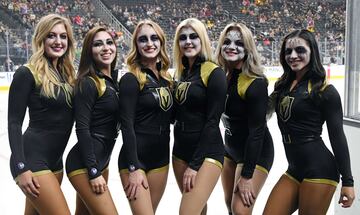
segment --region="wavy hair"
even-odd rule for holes
[[[142,88],[146,82],[146,74],[141,71],[142,66],[140,61],[141,57],[137,45],[137,36],[140,31],[142,26],[147,25],[153,28],[157,35],[160,41],[161,45],[160,52],[158,57],[162,64],[161,69],[159,75],[166,80],[172,85],[172,79],[168,71],[170,64],[170,60],[166,48],[166,39],[165,34],[161,27],[156,23],[150,20],[141,20],[137,25],[133,33],[132,37],[131,48],[129,53],[126,58],[126,63],[129,69],[129,71],[135,75],[140,85],[140,88]]]
[[[260,55],[257,50],[251,31],[242,23],[232,23],[227,25],[221,33],[216,51],[216,59],[218,64],[223,67],[226,73],[230,72],[227,61],[223,57],[221,53],[221,48],[224,42],[227,33],[232,30],[236,30],[240,32],[242,36],[243,41],[245,50],[245,55],[242,67],[242,71],[246,76],[251,77],[262,77],[267,80],[264,74],[264,69],[261,65],[261,60]]]
[[[185,27],[191,27],[198,35],[200,39],[201,43],[201,47],[200,56],[206,61],[213,61],[213,59],[210,40],[208,36],[207,31],[204,24],[202,22],[195,18],[189,18],[184,20],[177,26],[174,41],[174,46],[173,55],[175,71],[175,75],[177,78],[181,77],[184,67],[182,63],[182,61],[183,53],[181,53],[179,43],[179,38],[181,29]]]
[[[32,39],[32,47],[33,53],[28,62],[34,69],[34,76],[37,82],[41,87],[41,93],[50,98],[57,98],[61,88],[65,91],[66,101],[70,107],[73,94],[73,89],[75,82],[75,70],[73,65],[75,49],[75,42],[71,25],[68,19],[56,14],[49,14],[49,15],[42,17],[36,27]],[[54,69],[46,56],[44,45],[46,39],[53,27],[58,24],[63,24],[67,33],[68,43],[68,47],[64,55],[59,58],[57,67],[58,73]],[[65,84],[61,83],[64,78]],[[55,86],[58,87],[56,91]]]
[[[106,27],[102,26],[96,26],[89,30],[86,34],[84,39],[83,44],[79,66],[77,77],[77,85],[84,77],[88,76],[92,77],[96,82],[96,87],[98,88],[100,87],[100,83],[98,80],[96,73],[97,67],[95,62],[93,58],[92,48],[93,46],[93,42],[95,35],[99,32],[106,32],[110,35],[113,40],[114,44],[115,44],[114,38],[113,37]],[[114,60],[112,61],[111,66],[111,71],[115,70],[117,59],[117,51],[116,51]]]
[[[284,88],[289,86],[296,77],[296,74],[287,63],[285,59],[285,55],[286,43],[289,39],[297,37],[305,40],[311,51],[310,60],[307,66],[307,71],[303,78],[305,79],[309,79],[312,87],[310,96],[315,102],[318,97],[321,90],[326,84],[326,73],[324,68],[321,63],[319,49],[314,34],[307,30],[304,29],[300,30],[296,30],[287,35],[284,39],[281,47],[280,56],[280,62],[283,68],[284,72],[280,78],[275,84],[275,91],[278,92],[283,90]]]

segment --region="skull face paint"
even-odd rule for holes
[[[201,41],[197,33],[190,27],[184,27],[180,30],[179,37],[179,44],[180,50],[182,54],[189,58],[193,58],[197,56],[200,53],[201,49]]]
[[[160,51],[161,45],[161,43],[159,37],[153,28],[149,25],[143,25],[138,33],[136,42],[139,53],[142,58],[152,59],[157,58],[158,55]]]
[[[223,58],[227,61],[232,62],[240,61],[243,60],[246,54],[243,41],[241,34],[238,30],[230,30],[226,35],[223,43],[221,49],[221,54]]]
[[[301,38],[297,37],[293,38],[291,38],[286,41],[285,50],[285,60],[286,62],[294,72],[301,72],[305,69],[306,69],[310,61],[311,52],[310,48],[305,40]]]

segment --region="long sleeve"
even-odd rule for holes
[[[248,178],[252,178],[253,173],[256,166],[257,160],[261,152],[263,144],[265,128],[267,107],[268,100],[267,85],[263,79],[256,79],[249,87],[246,93],[246,98],[248,114],[248,123],[249,133],[248,137],[246,141],[245,150],[245,157],[244,164],[243,168],[241,172],[241,176]]]
[[[35,87],[35,81],[33,76],[29,70],[25,67],[20,67],[15,73],[10,88],[9,92],[8,109],[8,133],[9,141],[13,159],[16,165],[16,175],[18,175],[30,169],[27,167],[24,151],[22,136],[22,126],[28,103],[30,96],[33,91]]]
[[[137,145],[135,132],[134,128],[136,109],[138,98],[140,91],[140,87],[138,82],[135,76],[130,73],[126,73],[121,79],[119,85],[120,110],[119,116],[120,120],[121,128],[123,143],[122,149],[123,153],[126,157],[127,163],[129,165],[133,165],[137,169],[140,167],[139,162],[137,154]]]
[[[338,169],[341,175],[342,185],[352,187],[354,183],[351,171],[350,158],[349,151],[346,138],[344,133],[343,126],[343,115],[340,96],[335,88],[331,85],[324,90],[323,97],[322,110],[324,114],[327,125],[330,142],[334,153]]]
[[[202,163],[202,156],[209,146],[210,141],[218,141],[216,140],[222,141],[220,133],[220,140],[219,140],[218,136],[220,132],[219,129],[219,123],[221,115],[224,110],[227,86],[226,77],[224,71],[220,68],[216,68],[211,74],[208,81],[207,92],[207,98],[206,121],[204,127],[201,132],[201,135],[199,140],[199,144],[193,156],[192,160],[189,164],[189,167],[195,170],[199,169]]]
[[[93,179],[101,175],[101,172],[98,167],[96,157],[94,151],[94,147],[93,138],[90,131],[91,127],[90,126],[91,124],[93,108],[97,100],[98,96],[98,92],[96,87],[95,82],[88,77],[87,77],[81,81],[77,90],[75,94],[74,101],[74,105],[76,125],[76,132],[81,152],[82,158],[86,167],[88,171],[89,178]]]

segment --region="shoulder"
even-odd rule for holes
[[[18,80],[28,82],[35,83],[35,78],[33,73],[30,69],[29,67],[25,66],[20,66],[15,72],[13,78],[13,80]]]
[[[267,81],[262,77],[250,77],[246,75],[243,73],[241,73],[238,78],[237,85],[238,93],[241,98],[245,99],[246,96],[248,91],[250,91],[256,94],[258,93],[256,92],[266,91],[267,93]],[[257,91],[255,92],[252,91]]]
[[[221,76],[226,77],[225,74],[225,72],[216,64],[210,61],[205,61],[205,62],[201,64],[201,68],[200,71],[201,78],[205,86],[207,86],[210,76]]]

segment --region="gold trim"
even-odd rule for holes
[[[223,165],[221,164],[222,163],[212,158],[206,158],[205,157],[204,162],[206,161],[210,163],[215,164],[217,166],[221,169],[223,168]]]
[[[147,174],[151,173],[155,173],[163,171],[169,169],[169,163],[168,165],[158,168],[152,169],[147,172]]]
[[[265,168],[259,165],[256,165],[255,168],[256,169],[260,171],[266,173],[264,174],[269,174],[268,170]],[[243,163],[239,163],[239,164],[236,165],[242,167],[243,167],[244,164]]]
[[[240,73],[238,78],[237,81],[237,92],[240,97],[244,100],[245,98],[246,92],[248,88],[257,77],[249,77],[243,73]]]
[[[297,183],[298,184],[299,184],[301,183],[287,172],[284,174],[286,176],[291,180]]]
[[[227,160],[228,161],[236,164],[236,162],[232,159],[230,157],[224,156],[224,160]]]
[[[207,87],[209,77],[214,70],[219,67],[218,65],[212,62],[208,61],[207,61],[201,64],[200,72],[200,75],[204,85]]]
[[[335,180],[323,179],[311,179],[305,178],[303,181],[311,183],[325,184],[330,185],[337,187],[338,183],[339,182],[333,181]]]
[[[74,176],[87,173],[87,169],[85,168],[81,169],[75,170],[71,172],[68,174],[68,178],[70,178]]]
[[[10,88],[10,86],[0,86],[0,91],[8,91]]]
[[[122,169],[119,171],[119,174],[128,174],[129,172],[130,171],[126,168]],[[146,172],[142,169],[138,169],[145,175],[146,175]]]
[[[56,175],[62,173],[63,173],[63,169],[55,171],[52,172]]]

